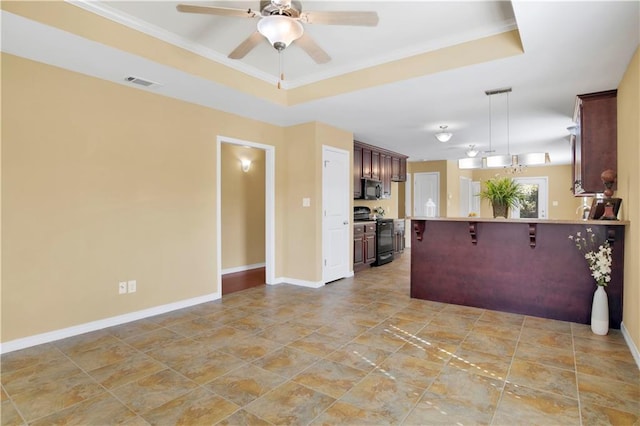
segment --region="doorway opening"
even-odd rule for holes
[[[225,294],[255,285],[257,279],[259,284],[275,284],[275,147],[254,142],[221,136],[217,136],[216,187],[216,221],[217,239],[216,262],[218,298]],[[255,184],[263,187],[257,192],[264,195],[264,202],[256,204],[245,193],[241,208],[241,215],[254,221],[261,221],[260,226],[256,227],[263,234],[255,238],[261,246],[257,252],[264,255],[264,262],[247,263],[244,259],[233,261],[240,264],[225,268],[223,257],[226,248],[229,254],[234,246],[237,254],[238,247],[248,248],[253,244],[250,227],[238,222],[234,223],[235,230],[225,229],[227,242],[223,245],[223,215],[225,210],[223,206],[223,170],[235,169],[236,174],[251,173],[252,164],[255,168],[254,172],[263,176],[256,176]],[[251,152],[261,159],[261,166],[249,163]],[[265,206],[257,211],[251,211],[253,205]],[[238,236],[238,241],[229,240],[229,235]],[[223,168],[223,150],[225,155],[225,163]],[[234,152],[236,157],[227,155]],[[223,289],[223,273],[225,277]],[[247,152],[243,157],[240,153]]]
[[[524,200],[520,206],[511,209],[511,218],[534,218],[547,219],[548,189],[548,177],[532,177],[530,178],[514,178],[515,182],[519,183],[525,196]]]

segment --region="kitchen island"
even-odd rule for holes
[[[593,294],[596,288],[586,260],[568,237],[581,231],[584,236],[587,228],[591,229],[598,242],[609,241],[612,248],[612,268],[611,281],[606,288],[609,300],[610,328],[619,328],[622,319],[624,240],[626,221],[579,221],[532,219],[444,218],[416,218],[411,219],[411,297],[416,298],[580,323],[589,324]]]

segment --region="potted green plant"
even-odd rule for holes
[[[485,181],[485,188],[480,192],[480,197],[487,200],[491,203],[493,210],[493,218],[500,217],[508,218],[509,207],[519,207],[525,197],[519,184],[514,179],[507,177],[497,177]]]

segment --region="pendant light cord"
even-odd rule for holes
[[[281,84],[284,79],[283,66],[283,62],[282,53],[284,49],[280,50],[279,50],[278,54],[279,62],[279,72],[278,70],[279,79],[277,84],[277,88],[281,90]]]
[[[509,113],[510,109],[509,104],[509,92],[507,92],[507,144],[508,154],[510,157],[510,117]]]
[[[489,142],[490,144],[489,151],[490,155],[493,151],[492,150],[492,99],[491,101],[492,95],[490,95],[489,98],[490,105],[489,114],[490,118],[489,123]]]

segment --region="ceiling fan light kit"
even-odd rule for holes
[[[290,45],[293,41],[298,39],[302,36],[304,31],[302,25],[299,21],[290,18],[284,15],[273,15],[264,17],[258,22],[257,27],[258,31],[266,38],[267,38],[273,47],[279,51],[283,50]]]
[[[260,12],[249,9],[226,8],[220,7],[180,4],[176,7],[179,12],[188,13],[205,14],[238,18],[258,18],[257,30],[240,44],[227,56],[231,59],[241,59],[259,44],[263,35],[275,49],[281,52],[293,42],[299,40],[296,44],[312,58],[316,63],[321,64],[328,62],[331,58],[308,34],[304,34],[304,28],[302,23],[309,24],[358,26],[378,26],[378,14],[374,11],[307,11],[303,13],[300,1],[284,0],[260,0]]]
[[[453,135],[451,132],[447,132],[446,130],[449,126],[444,125],[440,126],[441,131],[434,135],[437,140],[443,143],[447,142],[451,139]]]

